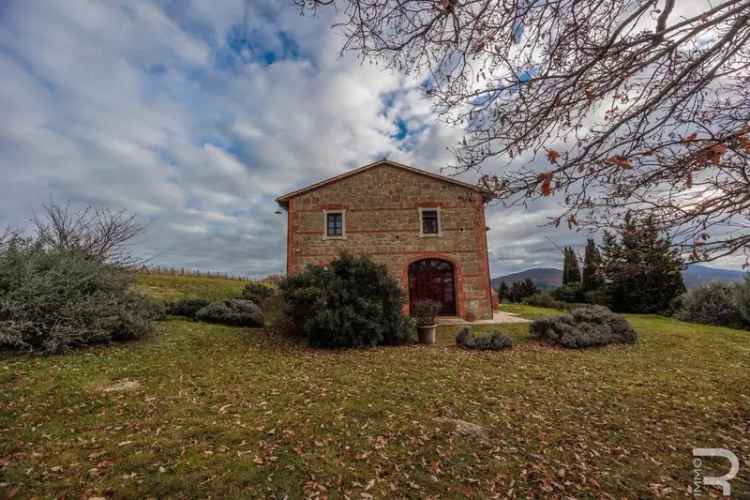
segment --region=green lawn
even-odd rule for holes
[[[525,323],[503,327],[517,343],[510,352],[467,352],[454,347],[454,328],[440,328],[438,345],[332,351],[314,350],[262,330],[223,327],[172,319],[159,323],[154,334],[145,340],[54,357],[0,356],[0,496],[15,492],[16,498],[38,497],[193,498],[300,498],[317,495],[338,498],[442,497],[601,498],[605,492],[616,498],[685,497],[693,478],[691,447],[726,447],[742,459],[740,476],[732,482],[734,493],[750,493],[750,332],[689,324],[653,316],[629,316],[642,338],[637,345],[567,352],[529,341]],[[462,436],[440,418],[460,419],[485,427],[486,439]],[[104,388],[124,379],[138,381],[141,387],[130,392],[103,392]],[[729,468],[720,460],[704,460],[703,474],[719,475]],[[530,317],[555,311],[519,306],[507,309]],[[165,284],[166,296],[178,293]]]

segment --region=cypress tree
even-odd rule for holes
[[[601,274],[601,255],[594,240],[589,238],[585,249],[584,262],[584,266],[582,276],[582,289],[585,291],[591,291],[599,289],[603,284],[603,278]]]
[[[602,249],[602,271],[606,278],[610,305],[613,310],[622,312],[655,313],[665,310],[674,298],[685,291],[682,275],[683,262],[677,250],[673,249],[668,235],[662,233],[652,218],[636,220],[627,215],[618,236],[605,230]]]
[[[577,257],[572,247],[565,247],[564,250],[563,275],[563,286],[568,285],[575,285],[580,284],[581,279],[581,275]]]
[[[572,285],[580,285],[581,281],[581,274],[577,255],[572,247],[568,247],[570,264],[569,265],[569,278],[568,283]]]

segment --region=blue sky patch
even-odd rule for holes
[[[396,119],[395,124],[397,128],[397,133],[393,134],[391,137],[399,141],[405,139],[409,132],[408,126],[406,121],[400,117]]]
[[[216,50],[216,66],[221,69],[237,69],[245,64],[258,63],[268,66],[283,60],[298,60],[302,57],[299,45],[291,34],[282,30],[275,31],[270,36],[256,29],[251,29],[238,23],[231,27],[226,36],[225,45]]]

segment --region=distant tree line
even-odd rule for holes
[[[526,278],[525,280],[515,281],[509,285],[504,281],[501,282],[497,291],[498,297],[501,301],[505,301],[513,303],[520,303],[526,298],[539,292],[539,290],[531,278]]]
[[[200,271],[200,270],[181,267],[149,266],[144,265],[138,269],[138,273],[160,275],[181,276],[204,277],[211,277],[242,281],[251,281],[252,278],[242,275],[234,275],[226,272],[210,271]]]
[[[686,291],[681,273],[684,263],[679,253],[673,246],[668,235],[660,231],[653,218],[637,221],[627,216],[622,228],[616,234],[605,230],[602,245],[598,246],[593,239],[588,239],[584,253],[582,271],[578,255],[573,248],[568,246],[563,249],[563,267],[562,286],[552,291],[551,296],[537,297],[540,293],[530,279],[510,285],[501,282],[498,292],[500,299],[511,302],[523,302],[534,296],[534,301],[549,304],[552,300],[567,303],[585,303],[605,305],[618,312],[653,313],[668,310],[672,301]]]

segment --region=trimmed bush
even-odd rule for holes
[[[178,300],[175,302],[169,303],[166,307],[166,314],[185,317],[195,319],[198,311],[211,303],[209,300],[200,298],[187,298]]]
[[[495,331],[485,335],[475,335],[469,327],[464,327],[456,335],[456,344],[466,349],[485,350],[500,350],[512,347],[512,339],[499,331]]]
[[[405,298],[398,282],[387,271],[385,266],[375,263],[367,257],[343,254],[326,266],[309,266],[302,272],[288,278],[280,283],[280,288],[286,307],[286,312],[292,320],[297,334],[306,337],[312,346],[332,348],[401,344],[416,341],[415,321],[411,318],[402,316],[401,311],[405,303]]]
[[[562,310],[569,311],[582,307],[587,307],[591,305],[587,303],[570,303],[557,300],[550,294],[546,292],[542,292],[528,297],[523,302],[524,304],[539,307],[558,309]]]
[[[538,319],[530,325],[530,333],[532,337],[538,338],[549,344],[561,346],[567,348],[582,348],[619,343],[631,344],[637,342],[637,334],[624,317],[614,313],[602,306],[588,306],[575,309],[569,314],[555,317]]]
[[[745,322],[740,310],[738,302],[739,292],[739,286],[716,282],[712,282],[691,290],[681,296],[679,302],[675,304],[676,310],[674,316],[684,321],[742,328]]]
[[[196,319],[203,322],[223,324],[233,326],[256,327],[262,327],[264,324],[264,317],[262,312],[259,307],[250,301],[242,299],[231,299],[226,301],[212,303],[199,310],[196,314]]]
[[[258,282],[251,282],[243,288],[241,296],[242,299],[251,301],[257,305],[261,305],[274,294],[274,289]]]
[[[74,348],[91,344],[140,338],[150,331],[152,320],[163,318],[164,310],[160,305],[130,290],[135,275],[123,268],[102,262],[79,250],[49,248],[29,239],[17,239],[0,249],[0,347],[44,353],[62,353]]]

